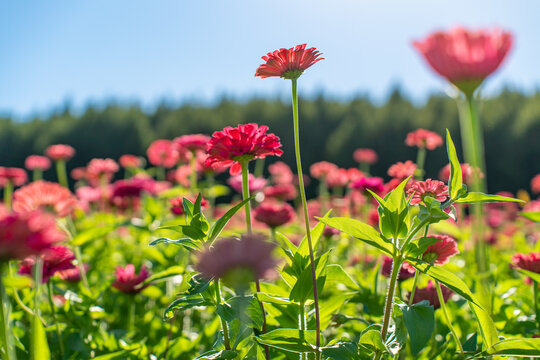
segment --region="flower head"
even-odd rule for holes
[[[156,183],[155,179],[136,176],[130,179],[118,180],[112,184],[112,197],[127,198],[125,197],[134,198],[139,198],[144,191],[150,194],[155,193],[155,187]]]
[[[50,159],[44,156],[36,155],[29,155],[25,160],[25,168],[29,170],[40,170],[44,171],[49,169],[51,165],[51,163]]]
[[[537,174],[531,181],[530,186],[533,193],[540,193],[540,174]]]
[[[50,145],[45,151],[46,156],[47,156],[53,160],[57,161],[61,160],[66,161],[72,158],[75,154],[75,149],[72,147],[68,145],[62,144],[57,144],[55,145]]]
[[[417,303],[421,301],[425,300],[429,301],[430,305],[432,305],[434,309],[438,309],[440,307],[440,303],[437,292],[436,288],[432,281],[430,280],[425,288],[417,288],[415,292],[413,300],[413,304]],[[452,291],[443,285],[441,285],[441,291],[445,302],[449,300],[453,293]],[[410,292],[408,296],[410,298]]]
[[[354,160],[359,163],[366,163],[371,165],[377,162],[378,158],[377,154],[374,150],[366,148],[359,148],[354,151],[353,156]]]
[[[250,193],[254,193],[260,191],[264,188],[267,183],[267,180],[261,177],[256,177],[252,174],[248,174],[248,188]],[[242,175],[237,175],[229,178],[227,182],[236,192],[242,193]]]
[[[418,129],[408,133],[405,142],[406,146],[415,146],[419,148],[425,148],[429,150],[434,150],[434,149],[443,145],[443,140],[441,136],[434,132],[424,129]]]
[[[119,158],[119,162],[122,167],[125,168],[138,168],[142,166],[142,162],[141,158],[135,155],[128,154],[124,154]]]
[[[461,163],[460,166],[462,174],[462,181],[467,184],[469,184],[474,181],[474,178],[477,174],[479,178],[483,178],[484,174],[478,168],[474,168],[467,163]],[[438,175],[440,180],[444,182],[448,183],[450,175],[450,164],[448,164],[440,170]]]
[[[506,56],[512,45],[513,38],[511,33],[498,29],[472,31],[461,27],[457,27],[447,32],[434,32],[422,41],[416,41],[412,44],[424,57],[429,64],[437,73],[445,78],[462,90],[468,93],[475,90],[483,80],[498,68]]]
[[[76,266],[74,266],[74,267],[63,270],[61,270],[57,271],[56,275],[58,275],[63,281],[70,282],[78,282],[81,280],[81,276],[80,267]],[[83,264],[85,272],[86,272],[90,269],[89,268],[88,264]]]
[[[285,163],[281,161],[278,161],[268,166],[268,170],[271,175],[272,181],[276,184],[293,184],[294,175],[290,167]]]
[[[262,58],[266,63],[259,66],[256,71],[255,76],[258,76],[262,78],[273,77],[281,77],[287,79],[297,79],[308,68],[317,62],[324,59],[319,56],[323,55],[313,47],[306,49],[306,44],[298,45],[294,48],[286,49],[283,48],[267,54],[267,56],[263,56]]]
[[[9,183],[15,186],[20,186],[26,183],[28,179],[25,169],[10,167],[0,167],[0,187],[5,187]]]
[[[115,280],[112,285],[114,287],[120,291],[127,294],[134,294],[138,293],[144,289],[144,286],[140,285],[151,275],[143,264],[138,275],[135,271],[135,266],[132,264],[127,264],[124,269],[120,266],[117,267],[115,273]]]
[[[264,158],[269,155],[281,156],[284,152],[279,148],[282,146],[278,137],[271,133],[267,135],[268,126],[259,126],[253,122],[246,124],[241,124],[236,127],[227,127],[220,131],[215,132],[208,144],[207,149],[208,158],[206,160],[206,165],[214,167],[220,165],[231,166],[230,171],[231,175],[238,175],[241,171],[241,165],[238,161],[245,160],[252,160],[258,158]]]
[[[97,158],[93,158],[89,163],[87,167],[87,173],[86,173],[88,180],[92,183],[98,184],[102,179],[108,182],[112,179],[114,175],[119,169],[117,162],[109,158],[103,159]]]
[[[16,211],[29,211],[39,209],[51,212],[60,218],[68,215],[74,210],[77,205],[77,198],[66,188],[56,183],[38,180],[16,190],[13,195],[13,209]]]
[[[448,188],[442,181],[428,179],[424,181],[417,181],[409,188],[408,193],[409,197],[411,194],[412,196],[410,203],[413,205],[417,205],[423,202],[424,198],[428,196],[436,199],[441,202],[445,201],[448,196]]]
[[[448,235],[431,235],[439,240],[435,243],[429,246],[425,251],[422,256],[422,260],[432,264],[442,265],[448,262],[449,258],[459,253],[456,241]]]
[[[0,260],[21,259],[29,256],[38,254],[42,251],[51,247],[52,245],[65,239],[64,234],[57,228],[55,219],[51,215],[43,213],[40,211],[33,211],[29,212],[15,213],[6,214],[0,218]]]
[[[325,161],[321,161],[315,163],[310,166],[310,173],[313,178],[320,179],[318,180],[324,179],[331,173],[338,170],[338,166],[332,163]]]
[[[207,144],[210,139],[210,137],[206,135],[202,134],[192,134],[190,135],[185,135],[175,138],[173,141],[177,146],[188,150],[194,152],[198,150],[202,151],[206,151]]]
[[[384,180],[379,177],[363,177],[352,183],[351,183],[350,187],[356,190],[365,191],[370,190],[378,194],[382,193],[385,189],[384,184]]]
[[[405,161],[407,162],[398,162],[390,167],[387,172],[389,176],[401,180],[414,175],[414,173],[417,169],[417,165],[413,162],[409,160]]]
[[[400,269],[397,280],[399,281],[403,281],[413,277],[415,273],[415,267],[410,266],[406,261]],[[386,277],[390,278],[392,272],[393,260],[390,256],[384,256],[383,261],[381,268],[382,275]]]
[[[288,223],[295,217],[295,212],[292,206],[284,202],[280,203],[281,202],[268,201],[270,202],[264,202],[257,207],[254,211],[254,216],[255,220],[263,223],[269,227],[274,228]]]
[[[512,258],[512,262],[511,267],[523,269],[529,271],[540,274],[540,252],[531,252],[533,253],[525,254],[521,253],[515,254]],[[532,283],[531,279],[527,277],[527,283]]]
[[[180,156],[173,142],[169,140],[164,139],[160,139],[155,141],[148,147],[147,151],[147,155],[150,163],[155,166],[160,166],[166,168],[172,168],[178,163]]]
[[[350,179],[349,174],[350,174],[349,170],[341,168],[338,168],[336,171],[328,173],[328,174],[325,179],[326,184],[330,188],[338,188],[345,187],[350,181]]]
[[[49,278],[55,275],[59,271],[75,268],[72,262],[75,258],[73,252],[64,246],[53,246],[43,251],[41,255],[43,259],[43,263],[42,282],[44,283],[48,282]],[[22,262],[18,272],[19,274],[30,275],[32,274],[32,270],[35,264],[35,257],[28,257]]]

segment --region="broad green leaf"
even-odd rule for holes
[[[540,358],[540,338],[533,338],[529,339],[525,338],[521,338],[519,339],[508,339],[498,342],[487,349],[483,354],[491,356],[496,355],[501,355],[519,357],[527,357]]]
[[[236,319],[240,319],[242,324],[248,324],[257,328],[262,328],[263,316],[260,305],[256,298],[252,296],[235,296],[218,305],[216,311],[219,316],[229,322],[231,322]]]
[[[416,355],[423,349],[430,339],[434,330],[435,323],[434,310],[426,299],[411,306],[404,304],[398,304],[399,309],[400,308],[403,315],[403,321],[408,332],[410,340],[412,353]]]
[[[406,256],[415,257],[421,256],[427,249],[431,245],[435,243],[441,239],[430,236],[426,237],[422,237],[412,240],[404,251]]]
[[[524,203],[524,201],[519,199],[502,196],[498,195],[494,195],[486,194],[478,192],[469,192],[466,196],[461,198],[456,201],[458,203],[492,203],[507,202],[511,202]]]
[[[259,301],[278,305],[287,305],[292,304],[290,300],[288,298],[280,296],[273,296],[265,293],[259,292],[255,294],[255,295]]]
[[[463,185],[462,178],[462,173],[460,163],[458,159],[457,154],[454,143],[451,138],[449,130],[447,128],[446,133],[446,137],[447,153],[450,164],[450,177],[448,182],[449,194],[451,199],[456,199],[460,190],[461,190]]]
[[[325,224],[320,222],[312,228],[310,232],[312,244],[312,249],[315,254],[321,237],[324,232]],[[309,246],[307,236],[305,236],[298,247],[298,253],[304,256],[309,255]],[[324,215],[323,219],[329,218],[328,217],[331,212],[331,210]]]
[[[469,305],[471,309],[474,313],[477,319],[479,326],[480,332],[485,343],[487,347],[488,347],[494,344],[499,340],[497,330],[492,319],[490,315],[487,311],[473,303],[474,302],[469,301]]]
[[[467,340],[463,343],[463,348],[465,352],[475,353],[477,352],[478,344],[477,333],[472,333],[467,336]]]
[[[164,312],[164,317],[163,315],[164,320],[170,320],[174,315],[176,311],[183,311],[197,306],[201,306],[212,305],[200,295],[196,295],[192,295],[184,296],[174,301],[168,306]]]
[[[532,280],[538,283],[540,283],[540,274],[523,269],[517,268],[518,271],[527,276]]]
[[[340,265],[336,264],[331,264],[326,267],[326,276],[328,282],[335,282],[340,283],[350,288],[354,289],[358,289],[358,285],[346,271]]]
[[[96,227],[85,230],[80,232],[74,236],[71,242],[74,246],[82,246],[89,242],[105,236],[113,231],[120,226],[127,225],[127,223],[119,223],[121,224],[109,225],[100,227]]]
[[[175,240],[167,238],[160,238],[155,240],[154,240],[148,245],[153,246],[162,243],[166,243],[175,244],[183,247],[187,249],[188,250],[199,250],[200,248],[200,242],[198,241],[193,240],[189,238],[183,238]]]
[[[3,285],[7,288],[13,288],[19,290],[32,287],[33,281],[30,277],[16,274],[12,274],[14,275],[10,275],[3,277],[2,282],[3,280]]]
[[[224,214],[221,218],[217,220],[209,231],[208,240],[207,239],[208,244],[212,244],[213,242],[219,235],[230,220],[236,213],[240,209],[245,206],[246,203],[252,200],[255,196],[251,196],[251,197],[241,202],[233,207]]]
[[[372,351],[387,352],[387,350],[381,338],[381,334],[380,330],[370,329],[362,334],[360,338],[359,344],[367,348]]]
[[[311,352],[315,351],[314,347],[309,344],[316,342],[316,332],[313,330],[309,330],[301,331],[297,329],[277,329],[255,337],[254,338],[257,342],[263,345],[267,345],[278,349],[295,353]]]
[[[196,360],[231,360],[236,358],[238,354],[236,351],[228,350],[222,350],[220,351],[214,350],[207,352],[193,359]]]
[[[521,212],[520,215],[532,221],[536,222],[540,222],[540,211],[536,211],[538,212]]]
[[[326,359],[339,360],[359,360],[360,358],[358,354],[358,348],[357,344],[349,341],[344,342],[339,342],[334,344],[330,346],[323,347],[322,350],[323,357]]]
[[[197,226],[187,225],[182,225],[181,228],[184,235],[194,240],[204,240],[207,236],[205,232],[201,231],[203,230]],[[194,215],[194,218],[200,215],[199,213],[198,215]]]
[[[313,279],[312,275],[311,264],[308,263],[306,267],[303,270],[300,276],[294,285],[289,296],[290,300],[299,303],[305,303],[309,298],[313,298]],[[326,278],[325,269],[328,258],[329,252],[327,252],[315,259],[314,265],[315,264],[317,284],[317,289],[320,293],[323,289]]]
[[[183,197],[182,201],[185,215],[186,219],[186,222],[190,223],[193,216],[194,209],[194,205],[187,197]]]
[[[185,269],[183,266],[171,266],[166,270],[156,273],[146,279],[143,283],[143,285],[146,285],[152,282],[173,276],[180,275],[184,273]]]
[[[393,256],[395,249],[394,245],[386,240],[377,230],[370,226],[357,220],[346,218],[341,218],[323,218],[319,220],[329,226],[337,229],[353,237],[379,249],[389,256]]]
[[[30,357],[31,360],[51,360],[50,352],[45,331],[43,325],[39,316],[32,316],[31,336]]]

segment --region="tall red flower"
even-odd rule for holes
[[[188,135],[184,135],[176,138],[172,141],[178,146],[193,152],[198,150],[202,150],[202,151],[206,150],[207,144],[210,139],[209,135],[199,134],[192,134]]]
[[[160,139],[155,141],[148,147],[147,151],[147,155],[150,163],[155,166],[160,166],[166,168],[171,168],[175,166],[178,162],[180,157],[175,145],[174,145],[172,141],[164,139]]]
[[[424,129],[418,129],[408,133],[405,142],[406,146],[415,146],[419,148],[425,148],[429,150],[434,150],[434,149],[443,145],[443,140],[441,136],[434,132]]]
[[[405,161],[407,162],[398,162],[395,164],[391,165],[387,172],[389,176],[390,176],[397,179],[404,179],[408,177],[413,176],[417,168],[417,165],[413,162],[409,160]]]
[[[63,217],[69,215],[74,210],[77,205],[77,198],[66,188],[56,183],[39,180],[20,188],[14,192],[13,199],[13,209],[16,211],[29,211],[39,209],[51,212],[59,217]]]
[[[51,247],[52,245],[65,239],[65,235],[57,228],[55,219],[51,215],[45,214],[40,211],[31,211],[33,212],[13,213],[5,215],[0,218],[0,260],[22,259],[28,256],[39,254],[42,251]]]
[[[281,156],[284,152],[280,149],[281,145],[279,137],[271,133],[267,134],[268,126],[260,126],[254,123],[240,124],[237,127],[227,127],[220,131],[215,132],[208,144],[207,149],[208,157],[205,165],[214,167],[220,165],[231,166],[230,171],[231,175],[238,175],[241,171],[241,165],[238,161],[245,160],[252,160],[258,158],[264,158],[269,155]]]
[[[10,167],[0,167],[0,187],[4,187],[9,182],[15,186],[20,186],[26,183],[28,179],[25,169]]]
[[[75,149],[72,147],[68,145],[62,144],[57,144],[55,145],[51,145],[45,150],[45,154],[50,158],[56,161],[60,160],[64,160],[65,161],[71,159],[75,154]]]
[[[42,282],[44,283],[48,282],[49,278],[55,275],[59,271],[75,268],[75,266],[72,262],[75,258],[73,252],[64,246],[54,246],[45,250],[41,255],[43,259],[43,263]],[[35,264],[35,257],[29,257],[22,262],[18,272],[25,275],[32,275],[32,270]]]
[[[262,78],[273,77],[281,77],[287,79],[297,79],[305,70],[324,58],[320,57],[322,54],[313,47],[306,49],[306,44],[298,45],[294,48],[286,49],[283,48],[267,54],[267,56],[263,56],[262,58],[266,63],[259,66],[256,71],[255,76],[258,76]]]
[[[31,170],[40,170],[44,171],[49,169],[51,165],[51,163],[50,159],[44,156],[36,155],[29,155],[25,160],[25,165],[26,169]]]
[[[372,164],[376,163],[378,159],[378,155],[377,154],[374,150],[366,148],[359,148],[354,151],[353,156],[354,160],[359,163],[366,163],[371,165]]]
[[[512,262],[511,267],[523,269],[529,271],[540,274],[540,252],[531,252],[533,253],[525,254],[521,253],[515,254],[512,258]],[[531,279],[527,277],[526,280],[527,283],[530,284],[532,283]]]
[[[268,202],[264,202],[257,207],[254,211],[254,218],[258,221],[263,223],[269,227],[274,228],[288,223],[295,217],[295,212],[292,206],[284,202],[280,202],[270,201]]]
[[[422,260],[423,260],[432,264],[442,265],[448,262],[449,258],[459,253],[456,241],[448,235],[431,235],[439,240],[437,242],[429,246],[428,247],[422,256]]]
[[[426,181],[418,181],[413,184],[408,191],[407,190],[408,195],[412,195],[410,203],[413,205],[417,205],[423,202],[424,198],[428,196],[436,199],[441,202],[445,201],[448,196],[448,188],[443,182],[436,180],[427,179]]]
[[[481,82],[498,68],[506,56],[512,45],[513,39],[512,34],[499,28],[473,31],[461,27],[457,27],[447,32],[433,32],[425,40],[413,42],[414,47],[422,54],[430,66],[439,74],[464,91],[469,92],[479,86]]]
[[[120,291],[127,294],[134,294],[138,293],[144,289],[144,285],[143,287],[142,284],[150,275],[150,274],[144,265],[141,268],[139,274],[136,274],[134,264],[127,264],[124,269],[120,265],[116,269],[115,276],[115,280],[112,285],[114,287]]]
[[[371,190],[375,193],[379,194],[385,191],[384,180],[379,177],[363,177],[350,184],[350,187],[356,190],[363,191]]]
[[[326,176],[332,172],[336,171],[338,170],[338,166],[334,164],[327,161],[321,161],[315,163],[310,166],[310,173],[312,177],[320,180],[326,178]]]
[[[119,162],[122,167],[125,168],[137,168],[141,166],[142,164],[141,158],[135,155],[128,154],[124,154],[119,158]]]

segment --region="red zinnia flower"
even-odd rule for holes
[[[442,181],[428,179],[424,181],[418,181],[413,184],[408,191],[408,195],[412,195],[411,199],[410,204],[415,205],[421,204],[426,196],[432,197],[441,202],[445,201],[448,196],[448,188]]]
[[[77,205],[77,198],[66,188],[56,183],[39,180],[20,188],[14,192],[13,199],[13,209],[16,211],[29,211],[39,209],[47,211],[52,211],[56,216],[63,217],[68,215],[74,210]]]
[[[49,169],[51,165],[51,163],[50,159],[44,156],[36,155],[29,155],[25,160],[25,167],[29,170],[40,170],[44,171]]]
[[[50,158],[56,161],[60,160],[64,160],[65,161],[70,159],[74,156],[75,152],[74,148],[68,145],[60,144],[58,144],[54,145],[48,146],[44,153]]]
[[[398,281],[403,281],[413,277],[415,273],[415,268],[409,265],[406,261],[400,269],[398,276]],[[392,270],[393,260],[392,258],[385,255],[383,259],[383,263],[381,267],[381,271],[383,276],[390,278]]]
[[[531,180],[531,184],[530,184],[532,192],[535,193],[540,193],[540,174],[538,174]]]
[[[278,137],[271,133],[267,135],[268,126],[259,126],[253,122],[246,124],[241,124],[236,127],[227,127],[220,131],[215,132],[208,144],[207,151],[208,157],[205,165],[214,167],[220,165],[231,166],[230,171],[231,175],[238,175],[241,171],[241,167],[240,160],[251,160],[257,158],[264,158],[269,155],[281,156],[284,152],[279,148],[282,146]]]
[[[120,165],[124,168],[137,168],[141,166],[142,164],[141,158],[137,156],[129,154],[125,154],[120,157],[119,160]]]
[[[321,53],[314,48],[315,47],[306,49],[306,44],[298,45],[294,48],[286,49],[283,48],[267,54],[267,56],[263,56],[262,58],[266,63],[259,66],[256,71],[255,76],[258,76],[262,78],[273,77],[281,77],[287,79],[296,79],[308,68],[317,62],[324,59],[320,57]]]
[[[423,300],[428,300],[431,305],[432,305],[434,309],[438,309],[440,307],[440,303],[435,285],[433,283],[430,279],[428,283],[425,288],[417,288],[413,300],[413,304],[417,303]],[[441,291],[445,302],[449,300],[453,293],[454,292],[443,285],[441,285]],[[408,296],[410,298],[410,292]]]
[[[176,147],[172,141],[163,139],[160,139],[155,141],[148,147],[147,151],[147,155],[150,163],[155,166],[160,166],[166,168],[172,168],[178,163],[179,159],[179,154]]]
[[[184,135],[176,138],[172,141],[178,146],[193,152],[198,150],[205,151],[210,138],[209,136],[202,134],[193,134],[189,135]]]
[[[294,218],[295,212],[292,206],[286,203],[281,203],[275,202],[269,201],[271,202],[265,202],[259,205],[254,211],[254,218],[258,221],[263,223],[267,225],[268,227],[273,228],[284,225],[289,222]]]
[[[332,163],[325,161],[321,161],[315,163],[310,166],[310,173],[312,177],[320,180],[326,178],[326,176],[332,172],[333,172],[338,170],[338,166]]]
[[[432,264],[442,265],[448,262],[449,258],[459,253],[456,241],[449,236],[445,235],[430,235],[440,240],[428,247],[422,256],[422,260]]]
[[[286,184],[277,184],[272,186],[264,187],[264,193],[265,197],[283,200],[293,200],[297,197],[298,193],[296,187],[290,183]]]
[[[70,282],[79,282],[81,279],[81,274],[79,266],[75,266],[72,268],[58,271],[57,274],[63,281]],[[89,269],[89,264],[85,264],[83,265],[86,273]]]
[[[361,163],[366,163],[371,165],[377,162],[378,158],[377,154],[374,150],[366,148],[360,148],[356,150],[355,150],[353,154],[353,157],[356,162]]]
[[[268,170],[272,177],[272,181],[276,184],[292,184],[294,177],[294,175],[290,167],[286,163],[279,161],[269,165]]]
[[[378,194],[382,193],[385,190],[384,185],[384,180],[379,177],[363,177],[356,181],[351,184],[350,187],[356,190],[365,191],[370,190]]]
[[[349,172],[347,169],[339,168],[337,170],[332,172],[328,173],[325,179],[326,183],[329,188],[338,188],[346,186],[349,182]]]
[[[9,182],[15,186],[20,186],[26,183],[28,179],[27,180],[27,175],[25,170],[20,168],[8,167],[0,167],[0,187],[4,187]]]
[[[347,169],[347,175],[349,179],[349,182],[353,182],[360,179],[360,178],[365,177],[365,174],[361,171],[356,168],[351,168]]]
[[[248,187],[250,194],[252,194],[261,190],[262,190],[267,183],[267,179],[256,177],[252,174],[248,174]],[[236,191],[242,194],[242,176],[238,175],[228,178],[227,183]]]
[[[460,166],[462,173],[462,181],[467,184],[470,184],[474,179],[475,172],[478,174],[479,178],[483,178],[484,174],[477,168],[473,168],[472,166],[467,163],[462,163]],[[438,175],[440,180],[444,182],[448,183],[450,175],[450,164],[448,164],[441,169]]]
[[[412,44],[420,52],[435,71],[462,90],[468,92],[475,89],[482,81],[499,67],[512,45],[513,39],[512,34],[501,29],[471,31],[458,26],[448,32],[435,32],[422,41],[416,41]]]
[[[536,273],[540,273],[540,252],[531,252],[533,253],[525,254],[521,253],[515,254],[512,258],[512,263],[510,266],[515,268],[519,268]],[[526,280],[527,283],[530,284],[532,283],[531,279],[527,277]]]
[[[42,253],[43,265],[42,282],[44,283],[48,282],[49,278],[56,274],[56,272],[76,267],[71,263],[75,258],[73,252],[66,247],[62,246],[53,246],[46,250]],[[22,262],[18,272],[19,274],[32,275],[32,270],[35,264],[35,257],[29,257]]]
[[[70,174],[73,179],[77,181],[81,180],[86,179],[87,176],[86,167],[76,167],[71,170]]]
[[[417,165],[413,162],[409,160],[408,159],[405,163],[401,162],[397,162],[397,163],[392,165],[388,170],[388,175],[394,178],[399,179],[404,179],[408,177],[413,176],[416,169],[417,169]]]
[[[106,159],[94,158],[89,163],[87,166],[87,172],[86,174],[89,181],[97,185],[102,179],[108,182],[113,178],[114,174],[119,170],[119,166],[113,159],[107,158]]]
[[[415,146],[419,148],[425,148],[429,150],[434,150],[434,149],[443,145],[443,140],[441,136],[434,132],[424,129],[418,129],[408,133],[405,142],[406,146]]]
[[[136,198],[140,197],[143,192],[146,192],[150,194],[154,193],[156,181],[151,178],[145,178],[137,176],[130,179],[120,180],[116,181],[112,186],[112,198],[116,197],[123,198],[127,197]]]
[[[0,218],[0,260],[22,259],[28,256],[35,255],[50,247],[55,243],[64,240],[64,234],[57,228],[55,219],[51,215],[42,213],[41,211],[31,211],[33,212],[15,213],[8,214]]]
[[[135,268],[133,264],[127,264],[124,269],[120,266],[117,267],[115,273],[115,280],[112,285],[114,287],[120,291],[127,294],[134,294],[138,293],[144,289],[144,286],[140,286],[150,275],[150,274],[144,265],[141,267],[139,275],[135,273]]]

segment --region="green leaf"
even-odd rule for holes
[[[46,334],[39,316],[32,316],[31,336],[30,357],[31,360],[50,360],[51,358]]]
[[[463,343],[463,348],[465,352],[475,353],[477,352],[478,344],[477,333],[472,333],[467,336],[467,340]]]
[[[485,343],[487,347],[491,346],[496,343],[499,339],[498,338],[497,330],[489,313],[472,302],[469,301],[469,305],[476,317],[479,325],[480,332]]]
[[[143,285],[146,285],[154,281],[155,281],[173,276],[180,275],[184,273],[185,269],[183,266],[172,266],[167,269],[163,271],[154,274],[146,279],[143,283]]]
[[[204,240],[207,236],[205,232],[203,232],[201,228],[199,228],[197,223],[197,226],[187,225],[181,225],[182,233],[192,239],[197,240]],[[200,214],[196,215],[200,217]],[[195,218],[197,216],[194,216],[194,220]]]
[[[183,238],[175,240],[167,238],[160,238],[155,240],[154,240],[148,245],[153,246],[162,243],[166,243],[175,244],[183,247],[187,249],[188,250],[199,250],[200,248],[200,242],[198,241],[193,240],[189,238]]]
[[[538,212],[521,212],[520,215],[532,221],[536,222],[540,222],[540,211],[536,211]]]
[[[404,192],[404,188],[410,178],[410,177],[401,182],[396,188],[385,197],[384,203],[379,201],[380,205],[378,210],[379,212],[379,227],[384,237],[394,239],[403,238],[407,235],[409,223],[407,222],[409,211],[407,204],[407,200]]]
[[[347,341],[348,342],[339,342],[330,346],[324,347],[322,349],[322,354],[325,359],[340,360],[356,360],[360,359],[358,352],[358,347],[355,343]]]
[[[3,285],[7,288],[13,288],[17,290],[19,290],[27,288],[31,288],[33,282],[31,278],[27,276],[17,275],[19,274],[12,274],[14,275],[9,275],[4,277],[0,281],[3,281]]]
[[[530,339],[522,338],[520,339],[508,339],[498,342],[487,349],[483,354],[491,356],[496,355],[500,355],[520,357],[529,357],[540,358],[540,338],[534,338]]]
[[[311,268],[311,264],[308,263],[302,272],[292,289],[289,296],[290,300],[299,303],[305,303],[309,298],[313,298],[313,281]],[[317,290],[321,292],[326,279],[324,272],[328,259],[329,251],[314,260],[315,270],[316,268]]]
[[[379,329],[369,329],[362,334],[358,343],[363,346],[372,351],[378,351],[384,353],[388,351],[383,343],[381,336],[381,333]]]
[[[230,350],[222,350],[220,351],[214,350],[207,352],[193,359],[196,360],[231,360],[236,358],[238,354],[237,352]]]
[[[169,320],[174,317],[175,311],[183,311],[190,308],[198,306],[203,306],[212,305],[208,301],[204,299],[201,295],[197,294],[198,295],[192,295],[184,296],[174,301],[168,306],[164,312],[164,317],[163,315],[164,320]]]
[[[377,230],[370,226],[357,220],[346,218],[341,218],[323,218],[319,220],[329,226],[337,229],[353,237],[379,249],[389,256],[393,256],[395,249],[394,245],[386,240]]]
[[[119,224],[109,225],[101,227],[96,227],[85,230],[81,232],[74,236],[71,242],[74,246],[82,246],[87,243],[102,237],[110,233],[120,226],[127,224],[125,223],[121,223]]]
[[[263,322],[263,314],[259,302],[252,296],[235,296],[218,305],[216,311],[219,316],[229,322],[231,322],[236,319],[241,319],[243,324],[248,324],[257,328],[262,328]]]
[[[297,329],[277,329],[255,337],[254,338],[257,342],[263,345],[267,345],[278,349],[295,353],[311,352],[315,352],[315,348],[309,344],[316,342],[316,332],[313,330],[307,330],[302,332]]]
[[[325,224],[320,222],[312,228],[310,232],[312,244],[312,249],[315,254],[321,237],[324,232]],[[303,256],[309,255],[309,248],[307,238],[305,235],[299,246],[297,252]],[[331,212],[331,210],[324,215],[323,219],[327,218]],[[322,219],[317,218],[320,220]]]
[[[412,353],[416,355],[423,349],[430,339],[434,330],[435,323],[434,310],[426,299],[411,306],[404,304],[396,305],[400,308],[403,315],[403,321],[408,332],[410,340]]]
[[[450,133],[448,129],[446,129],[446,137],[447,153],[450,164],[450,176],[448,184],[450,198],[454,199],[458,198],[458,193],[463,187],[461,166],[457,156],[455,146],[451,138]]]
[[[427,249],[430,245],[434,244],[441,239],[430,236],[426,237],[422,237],[412,240],[409,244],[405,250],[406,256],[415,257],[421,256]]]
[[[532,280],[538,283],[540,283],[540,274],[526,270],[518,268],[516,269],[518,271],[527,276]]]
[[[498,195],[494,195],[486,194],[478,192],[469,192],[466,196],[461,198],[456,201],[458,203],[492,203],[509,202],[524,203],[524,201],[519,199],[512,198]]]
[[[340,265],[336,264],[331,264],[326,267],[326,273],[327,281],[340,283],[352,289],[358,289],[359,287],[358,285],[346,271]]]
[[[194,205],[188,198],[184,197],[183,197],[182,201],[185,215],[187,224],[188,223],[190,223],[193,216],[194,209]]]
[[[236,213],[240,209],[245,206],[246,203],[252,200],[255,196],[251,196],[251,197],[241,202],[233,207],[224,214],[221,218],[216,221],[212,227],[209,232],[208,239],[207,241],[210,246],[213,242],[219,235],[230,220]]]
[[[255,296],[259,301],[278,305],[287,305],[292,304],[290,300],[288,298],[280,296],[273,296],[265,293],[259,292],[255,294]]]
[[[188,283],[189,283],[190,287],[185,294],[186,295],[190,295],[199,294],[205,291],[209,286],[212,280],[207,279],[205,278],[200,274],[196,274],[191,277],[191,278]]]

